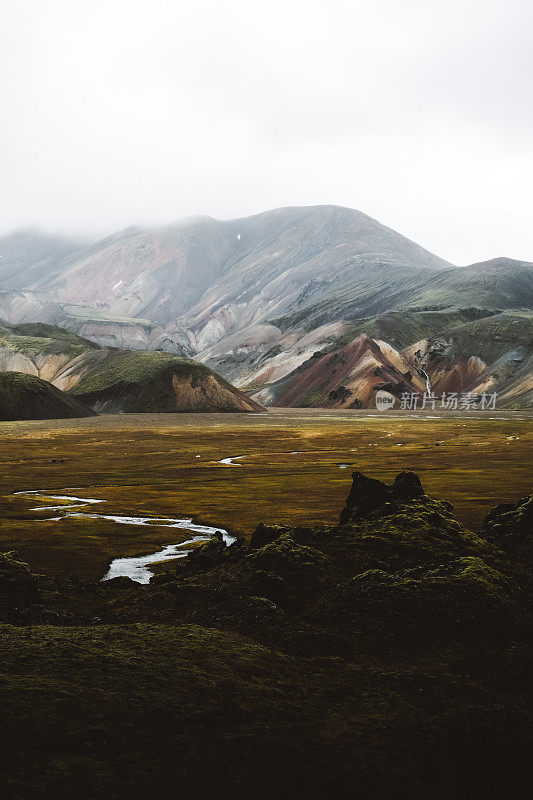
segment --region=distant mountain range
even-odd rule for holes
[[[312,405],[372,405],[376,385],[386,383],[417,390],[421,369],[441,386],[452,385],[461,390],[498,389],[505,404],[526,405],[531,402],[531,310],[533,306],[533,263],[502,258],[465,267],[455,267],[359,211],[329,206],[279,209],[239,220],[219,221],[202,216],[155,228],[130,228],[91,245],[25,230],[0,238],[0,318],[12,325],[36,321],[58,325],[106,348],[161,350],[199,360],[264,402]],[[350,366],[347,374],[330,369],[333,354],[338,352]],[[503,347],[489,348],[487,337],[496,337]],[[414,378],[399,378],[391,367]],[[315,388],[307,390],[309,379]]]

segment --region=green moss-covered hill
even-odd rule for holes
[[[99,349],[97,344],[57,326],[40,323],[25,323],[20,325],[10,326],[0,326],[0,349],[31,357],[64,356],[73,359],[87,351]]]
[[[227,548],[217,535],[179,562],[169,562],[147,587],[123,577],[101,583],[37,576],[11,552],[0,557],[0,753],[3,760],[2,795],[7,800],[142,800],[177,797],[211,800],[369,798],[380,800],[491,800],[529,796],[533,774],[531,758],[532,688],[533,498],[495,508],[477,535],[454,520],[451,504],[428,497],[414,473],[401,473],[390,486],[356,472],[339,525],[312,529],[260,524],[247,547],[239,540]]]
[[[260,406],[204,365],[181,357],[155,351],[113,351],[71,390],[70,394],[80,399],[97,410],[105,413],[178,412],[245,412],[262,410]]]
[[[95,412],[78,399],[69,396],[48,382],[33,375],[17,372],[0,372],[0,420],[54,419],[84,417],[92,416]]]
[[[471,353],[475,353],[489,363],[496,360],[509,351],[523,348],[525,354],[529,355],[533,349],[533,316],[515,316],[508,314],[499,314],[491,317],[487,317],[444,330],[441,334],[443,338],[452,340],[455,344],[457,353],[468,357]]]
[[[102,347],[62,328],[42,323],[26,323],[18,325],[0,325],[0,371],[26,373],[31,376],[36,375],[69,392],[73,406],[78,401],[105,413],[204,411],[208,412],[259,411],[261,407],[207,367],[189,359],[158,351],[126,351]]]

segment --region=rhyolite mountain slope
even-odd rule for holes
[[[66,394],[48,382],[36,376],[18,372],[0,372],[0,421],[57,419],[74,418],[93,416],[95,412],[81,401]]]
[[[28,322],[58,323],[63,315],[62,307],[49,295],[26,290],[16,291],[3,291],[0,284],[0,319],[13,324]]]
[[[0,281],[0,317],[13,324],[37,320],[56,324],[106,347],[141,350],[162,350],[201,361],[247,392],[263,392],[263,399],[278,396],[278,383],[318,354],[340,349],[363,334],[398,351],[436,336],[443,330],[500,312],[526,317],[533,307],[533,263],[503,258],[457,268],[359,211],[333,206],[314,206],[278,209],[243,219],[222,221],[200,216],[156,228],[130,228],[93,244],[59,255],[53,265],[48,258],[50,247],[35,255],[35,270],[28,262],[26,279]],[[497,364],[499,386],[516,384],[514,395],[517,404],[528,404],[527,366],[510,358],[503,373]],[[490,371],[491,365],[475,351],[475,337],[468,341],[474,349],[460,357],[480,358]],[[27,264],[27,251],[21,252],[20,263]],[[11,241],[11,263],[17,262]]]
[[[90,307],[102,310],[115,317],[139,317],[168,326],[181,322],[199,338],[198,348],[218,340],[220,334],[275,317],[320,299],[325,292],[351,284],[372,273],[375,286],[378,271],[384,283],[447,268],[449,264],[361,212],[332,206],[279,209],[239,220],[219,221],[205,217],[193,218],[158,228],[130,228],[75,253],[68,263],[58,259],[57,267],[37,276],[29,274],[23,289],[46,294],[61,304]]]
[[[416,343],[405,351],[405,355],[429,375],[433,391],[438,395],[451,392],[471,392],[476,394],[498,392],[498,405],[524,407],[533,405],[533,318],[517,317],[510,314],[501,314],[480,319],[461,325],[448,328],[435,335]]]
[[[318,352],[301,366],[269,386],[257,392],[254,397],[265,404],[286,407],[315,407],[358,408],[374,406],[375,392],[379,389],[384,389],[399,396],[404,392],[424,393],[426,381],[407,358],[384,342],[376,341],[363,334],[339,349],[332,349],[324,355]]]
[[[165,352],[155,351],[125,351],[103,347],[58,327],[41,323],[24,324],[12,326],[0,323],[0,378],[15,371],[49,381],[62,390],[66,390],[76,404],[75,397],[92,408],[106,413],[143,412],[261,411],[262,407],[203,364]]]
[[[481,262],[459,269],[447,271],[421,286],[413,298],[419,305],[428,304],[460,305],[494,309],[502,309],[533,308],[533,263],[506,258],[496,258],[489,261]]]
[[[403,471],[389,485],[356,472],[338,525],[298,528],[268,520],[229,547],[216,535],[180,561],[173,561],[145,587],[125,577],[103,582],[55,576],[53,559],[41,576],[12,553],[0,555],[1,751],[10,761],[3,775],[3,796],[10,799],[141,800],[179,796],[187,798],[310,800],[373,798],[381,800],[492,800],[527,797],[533,780],[530,740],[532,721],[533,497],[496,507],[476,534],[455,521],[451,503],[427,496],[416,474]]]
[[[361,285],[352,285],[340,291],[332,291],[316,303],[311,304],[299,313],[293,313],[286,319],[281,320],[282,326],[304,324],[307,328],[316,327],[333,317],[348,320],[354,320],[392,310],[427,309],[448,309],[471,308],[492,310],[533,309],[533,263],[517,261],[506,258],[499,258],[465,267],[455,267],[401,281],[388,280],[384,286],[369,279]]]
[[[319,206],[317,207],[280,209],[231,223],[240,240],[231,265],[194,307],[186,313],[180,322],[196,334],[197,346],[201,348],[219,340],[221,331],[225,334],[240,330],[250,325],[267,322],[309,305],[332,291],[361,283],[368,284],[370,276],[374,285],[402,280],[447,267],[447,263],[395,232],[360,212],[338,207]]]
[[[259,369],[250,376],[255,383],[251,383],[252,396],[263,404],[284,407],[323,407],[346,408],[375,407],[375,391],[382,388],[401,400],[403,393],[415,393],[421,396],[426,392],[426,375],[432,392],[438,399],[445,393],[497,394],[497,406],[519,408],[533,406],[533,318],[498,314],[467,321],[468,314],[443,314],[439,326],[436,311],[431,322],[426,318],[428,329],[439,331],[430,336],[403,347],[421,329],[417,314],[405,315],[401,323],[390,319],[391,315],[371,319],[361,327],[373,330],[376,338],[372,338],[355,326],[347,334],[317,350],[300,364],[288,370],[283,368],[291,361],[283,357],[275,370],[274,361],[281,358],[279,354],[263,360]],[[397,324],[396,333],[389,336],[389,341],[378,337],[383,329]],[[396,348],[388,342],[396,340]]]
[[[190,355],[195,351],[191,343],[192,337],[188,332],[174,325],[171,333],[159,324],[143,318],[118,316],[108,312],[101,308],[57,303],[49,294],[25,290],[21,291],[0,291],[0,319],[13,325],[38,322],[56,325],[102,345],[127,349],[160,349],[182,355]]]
[[[101,413],[224,412],[258,412],[263,410],[259,404],[245,395],[203,364],[166,353],[150,351],[131,352],[111,351],[68,392]]]
[[[34,375],[53,384],[62,390],[66,390],[76,383],[80,378],[106,355],[107,351],[96,344],[58,327],[42,323],[27,323],[15,326],[0,325],[0,371],[16,371]]]

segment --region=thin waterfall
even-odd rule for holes
[[[419,369],[421,376],[425,379],[426,383],[426,393],[427,395],[431,395],[431,386],[430,379],[428,375],[423,369]]]

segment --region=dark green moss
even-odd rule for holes
[[[100,349],[97,344],[89,340],[79,336],[58,326],[42,323],[23,323],[21,324],[12,326],[12,331],[19,336],[53,340],[57,342],[63,342],[75,348],[86,349]]]
[[[421,637],[425,640],[446,638],[453,634],[478,636],[489,629],[492,636],[499,631],[508,633],[521,625],[527,612],[519,598],[519,593],[511,580],[478,558],[470,556],[435,565],[412,568],[396,573],[388,573],[382,570],[370,570],[356,576],[344,586],[337,589],[324,599],[325,619],[338,619],[340,608],[345,618],[344,624],[349,624],[360,632],[381,638],[392,637],[396,640]]]
[[[296,573],[314,572],[328,559],[323,553],[314,548],[298,544],[290,533],[284,533],[270,543],[256,551],[249,557],[253,562],[256,568],[296,577]]]
[[[96,344],[56,326],[39,323],[25,323],[20,325],[13,326],[8,330],[0,331],[0,347],[15,353],[20,353],[31,358],[38,356],[57,355],[65,355],[70,361],[86,352],[99,349]]]
[[[261,408],[200,362],[158,351],[112,351],[70,390],[70,394],[80,397],[88,404],[105,413],[152,413],[184,411],[244,411],[257,410]]]
[[[195,378],[200,378],[211,374],[210,370],[202,364],[180,357],[157,351],[134,351],[124,352],[118,351],[110,354],[97,368],[84,378],[71,390],[71,394],[82,395],[100,392],[120,384],[128,385],[133,384],[144,386],[149,390],[153,385],[154,381],[170,373]]]
[[[5,372],[0,374],[0,420],[46,419],[93,416],[94,412],[76,399],[71,398],[51,384],[33,375],[16,372]]]
[[[522,561],[530,567],[533,566],[533,495],[515,504],[503,504],[494,509],[487,517],[482,528],[481,533],[486,539],[510,553],[515,559]]]

